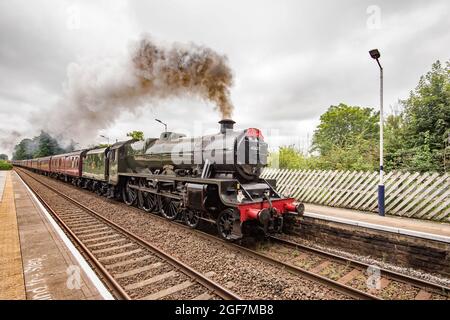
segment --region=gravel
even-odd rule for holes
[[[411,268],[403,267],[386,262],[370,257],[347,252],[338,248],[334,247],[330,247],[321,245],[309,240],[305,240],[297,236],[284,235],[279,238],[281,238],[295,242],[305,245],[309,247],[315,248],[347,258],[349,258],[367,264],[378,266],[381,268],[403,274],[416,278],[435,283],[439,285],[450,287],[450,278],[445,277],[441,275],[436,274],[432,274],[419,270]]]
[[[301,252],[301,249],[294,247],[273,243],[259,246],[258,251],[263,254],[273,257],[281,261],[294,264],[307,270],[314,272],[336,281],[355,268],[347,265],[346,262],[330,262],[319,271],[313,271],[315,267],[330,260],[318,254],[309,252]],[[383,286],[379,289],[375,289],[368,287],[367,282],[368,276],[364,271],[357,268],[362,272],[357,277],[347,284],[360,290],[385,299],[392,299],[403,300],[414,299],[419,292],[421,288],[390,279],[381,278],[381,284],[386,283],[387,285]],[[441,296],[440,298],[446,298]]]

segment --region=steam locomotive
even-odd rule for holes
[[[131,140],[116,143],[106,148],[80,150],[70,153],[28,160],[14,161],[14,165],[69,182],[79,187],[93,191],[100,195],[121,200],[130,206],[136,206],[148,212],[158,213],[169,220],[182,219],[189,227],[196,228],[202,220],[216,224],[219,236],[227,240],[237,240],[247,234],[255,232],[266,234],[282,232],[284,223],[291,218],[302,214],[305,206],[291,198],[284,197],[276,191],[276,181],[260,178],[261,169],[267,164],[268,149],[260,130],[255,128],[237,131],[233,129],[234,121],[226,119],[220,121],[220,133],[193,138],[188,138],[182,134],[164,131],[159,138],[150,138],[143,141]]]

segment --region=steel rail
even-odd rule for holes
[[[372,265],[366,263],[355,260],[354,259],[345,257],[316,248],[311,247],[295,242],[277,237],[278,236],[270,236],[269,239],[275,242],[288,246],[298,248],[301,250],[310,252],[330,259],[338,262],[345,263],[350,266],[359,268],[366,269]],[[450,291],[450,287],[431,282],[393,271],[383,268],[379,267],[380,275],[390,279],[408,284],[412,284],[421,288],[426,288],[440,294],[449,295]]]
[[[30,184],[21,177],[21,180],[27,185],[37,198],[42,204],[50,213],[57,221],[57,222],[75,243],[75,244],[81,251],[87,255],[89,260],[94,264],[97,270],[101,275],[101,279],[105,282],[107,286],[113,293],[115,297],[121,300],[131,300],[131,298],[123,289],[101,263],[91,252],[75,234],[59,216],[56,212],[41,196]]]
[[[343,294],[356,299],[367,300],[383,300],[376,296],[338,282],[294,265],[292,264],[275,259],[269,256],[243,246],[220,239],[215,236],[199,230],[193,230],[203,237],[213,241],[219,242],[238,251],[253,257],[264,261],[270,264],[281,268],[293,274],[298,275],[331,288]],[[189,228],[188,226],[181,225],[182,227]]]
[[[37,179],[28,173],[29,172],[22,171],[28,176],[57,194],[98,218],[115,229],[132,239],[141,245],[149,249],[161,258],[169,263],[173,266],[192,278],[200,284],[213,292],[224,300],[243,300],[239,296],[210,279],[206,277],[186,264],[168,254],[137,235],[127,230],[93,210],[74,199],[66,195],[55,188]],[[111,282],[116,290],[121,292],[125,299],[131,299],[126,293],[101,264],[89,251],[86,246],[82,244],[80,239],[76,237],[68,227],[48,205],[36,192],[29,184],[22,179],[38,197],[54,214],[60,222],[64,225],[66,230],[70,233],[88,254],[90,258],[92,257],[94,262]]]

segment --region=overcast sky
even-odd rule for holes
[[[231,94],[235,109],[233,117],[239,128],[260,127],[273,148],[279,145],[295,143],[299,147],[305,147],[322,113],[331,105],[342,103],[378,108],[378,68],[367,52],[375,47],[380,49],[385,70],[385,105],[388,112],[416,86],[420,76],[428,71],[435,60],[446,60],[450,58],[450,4],[448,0],[436,1],[260,1],[163,0],[133,1],[36,1],[0,0],[0,135],[4,138],[0,142],[0,153],[12,154],[12,146],[23,138],[38,134],[45,124],[35,120],[34,114],[46,115],[57,112],[61,106],[57,104],[67,80],[67,70],[70,63],[119,55],[127,51],[131,41],[138,39],[142,33],[149,33],[157,40],[168,42],[192,42],[209,47],[227,56],[234,75],[234,83]],[[111,126],[95,128],[99,133],[88,140],[71,137],[82,145],[104,142],[98,135],[103,134],[112,140],[125,138],[126,131],[142,130],[147,137],[159,135],[162,127],[152,119],[157,118],[167,122],[170,130],[194,134],[206,129],[215,130],[220,116],[210,103],[187,97],[144,105],[133,113],[124,111]]]

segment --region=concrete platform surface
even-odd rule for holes
[[[99,286],[100,280],[96,277],[97,282],[92,280],[94,272],[88,266],[87,262],[80,259],[81,255],[62,232],[59,227],[34,196],[15,172],[7,172],[4,199],[0,204],[2,208],[7,199],[9,216],[13,216],[16,223],[10,222],[6,229],[0,221],[0,236],[2,240],[0,244],[17,242],[14,248],[8,251],[4,260],[4,245],[0,245],[2,259],[0,265],[1,270],[0,287],[0,298],[7,299],[52,300],[78,300],[105,299],[105,288]],[[14,294],[3,295],[3,287],[15,287]],[[0,220],[4,215],[4,209],[0,209]],[[15,275],[15,277],[5,277],[6,273]]]
[[[450,243],[450,224],[416,219],[393,216],[380,216],[374,213],[370,213],[361,211],[339,208],[310,204],[305,204],[305,216],[315,218],[356,225],[369,228],[391,232],[405,234],[418,237]]]
[[[10,171],[0,171],[0,186],[3,196],[0,202],[0,299],[15,300],[21,300],[26,298],[22,261],[20,243],[14,200],[14,195]]]
[[[4,171],[0,170],[0,201],[2,201],[3,191],[4,193],[4,188],[6,180],[7,174],[10,171]]]

